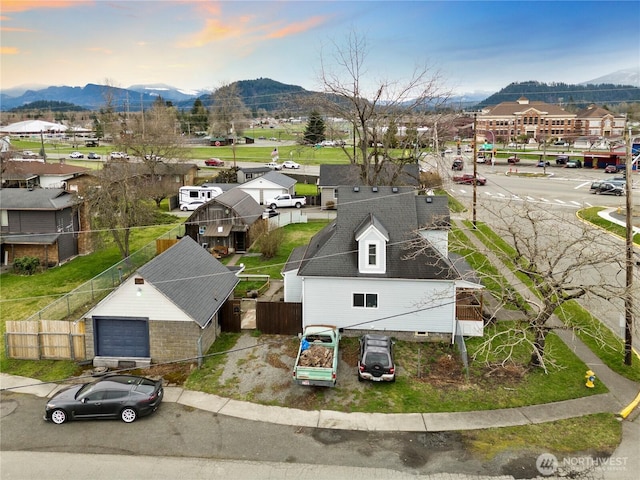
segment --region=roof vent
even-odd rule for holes
[[[398,193],[399,190],[398,187],[392,187],[392,192],[394,193]]]
[[[432,203],[432,198],[431,196],[427,196],[426,199],[426,203]]]
[[[373,186],[372,188],[372,192],[378,192],[378,188],[377,186]]]
[[[359,192],[360,188],[358,186],[354,186],[353,189],[354,192]]]

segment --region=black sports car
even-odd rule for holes
[[[150,414],[158,408],[163,398],[162,380],[156,381],[142,377],[130,375],[107,375],[93,382],[71,386],[58,392],[47,402],[44,419],[59,424],[71,419],[92,418],[120,418],[127,423],[134,422],[136,418]]]

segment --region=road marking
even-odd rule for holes
[[[579,207],[582,205],[581,203],[573,200],[572,199],[571,203]]]
[[[567,203],[562,200],[558,199],[554,199],[554,201],[564,205],[565,204]]]
[[[577,185],[579,186],[574,187],[574,190],[576,190],[583,187],[591,184],[593,182],[589,181],[591,182],[585,182],[581,184]]]
[[[525,198],[529,201],[534,201],[536,200],[532,197],[528,196]]]

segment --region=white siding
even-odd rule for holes
[[[186,321],[193,322],[194,320],[187,315],[154,287],[147,283],[140,285],[134,283],[135,275],[124,281],[126,282],[104,299],[83,317],[88,318],[95,316],[126,316],[147,317],[152,320]],[[140,287],[140,295],[137,294]]]
[[[452,333],[455,329],[455,290],[453,282],[424,280],[380,279],[352,279],[305,277],[303,284],[303,325],[314,324],[331,324],[343,328],[416,332]],[[353,308],[353,293],[374,293],[378,295],[378,308]]]
[[[427,240],[445,259],[448,255],[448,230],[420,230],[420,236]]]
[[[284,280],[284,302],[302,302],[302,277],[298,277],[298,269],[286,272],[283,274]]]

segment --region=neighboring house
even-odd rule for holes
[[[337,203],[337,187],[343,185],[362,185],[361,168],[356,165],[333,165],[321,164],[319,172],[318,187],[320,191],[321,201],[322,208],[334,208]],[[412,186],[416,188],[420,186],[419,177],[419,168],[417,164],[404,165],[400,168],[396,165],[388,162],[385,167],[375,177],[377,185],[398,186]],[[370,178],[374,178],[373,173]]]
[[[558,106],[539,101],[531,101],[524,96],[515,101],[503,102],[495,106],[485,108],[477,118],[477,133],[479,141],[487,140],[491,143],[504,142],[523,136],[536,140],[556,138],[565,139],[570,138],[574,135],[576,114],[570,113]]]
[[[160,182],[160,183],[169,187],[175,186],[176,192],[181,186],[194,185],[197,179],[197,174],[199,167],[195,164],[176,162],[158,162],[153,164],[154,174]],[[149,165],[142,162],[135,163],[131,162],[109,161],[104,164],[104,169],[120,169],[127,168],[130,175],[140,177],[149,177],[151,173]]]
[[[219,334],[218,313],[225,301],[232,296],[235,287],[239,281],[235,273],[221,263],[189,237],[185,237],[142,267],[115,290],[84,315],[87,352],[87,358],[93,359],[94,366],[119,367],[125,362],[138,366],[147,365],[151,362],[166,362],[199,357],[206,353]]]
[[[240,168],[237,172],[237,179],[238,183],[242,184],[255,179],[264,175],[272,171],[272,169],[266,166],[259,167],[248,167]]]
[[[283,271],[285,302],[302,302],[303,325],[319,323],[357,331],[379,331],[406,337],[419,336],[443,337],[452,342],[457,329],[463,335],[480,336],[484,333],[481,311],[481,286],[460,267],[461,259],[448,256],[449,211],[446,196],[418,196],[412,187],[360,187],[338,187],[337,219],[316,235],[304,250],[294,250]],[[422,240],[420,251],[415,247],[416,240]]]
[[[37,257],[43,266],[55,266],[72,258],[79,254],[89,253],[90,242],[88,236],[90,229],[83,214],[78,197],[62,189],[50,188],[46,189],[38,188],[29,189],[17,188],[2,188],[0,192],[0,236],[2,261],[4,265],[11,264],[17,258],[25,256]]]
[[[295,185],[297,181],[288,176],[278,172],[270,171],[259,177],[241,184],[237,187],[251,195],[258,204],[263,204],[265,200],[272,198],[280,194],[295,194]]]
[[[0,175],[2,188],[9,188],[13,187],[22,188],[31,188],[35,187],[50,188],[61,188],[65,189],[68,181],[87,174],[91,169],[74,165],[67,164],[63,161],[49,162],[45,162],[41,160],[8,160],[3,163]]]
[[[253,240],[250,236],[250,227],[262,217],[263,208],[250,195],[239,188],[234,188],[219,195],[196,210],[185,223],[185,233],[199,244],[208,248],[224,247],[228,253],[246,251]]]
[[[625,133],[626,119],[626,115],[622,114],[616,115],[605,109],[591,104],[590,106],[580,111],[576,115],[574,129],[575,135],[582,136],[605,137],[622,137]]]

